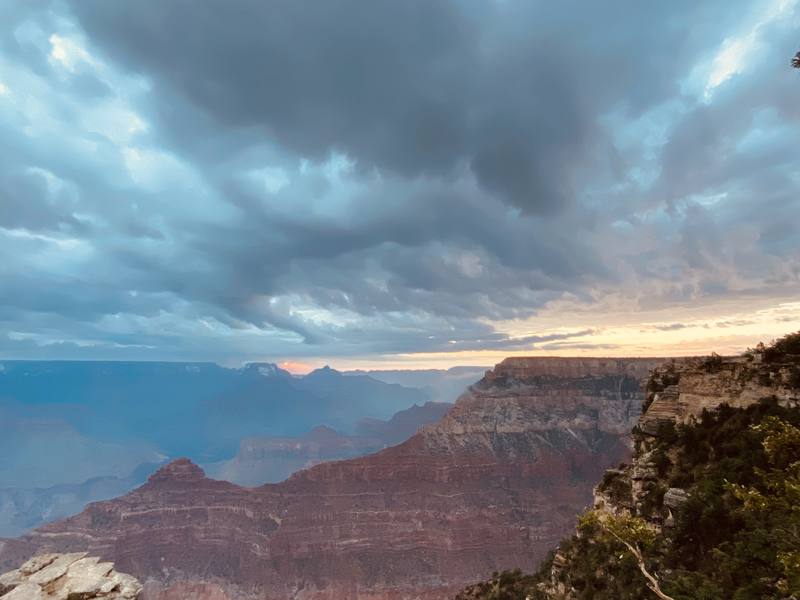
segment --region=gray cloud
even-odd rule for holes
[[[693,78],[753,10],[752,4],[682,2],[643,7],[642,3],[554,4],[462,2],[237,2],[235,8],[176,1],[141,6],[99,1],[8,3],[3,14],[12,25],[1,38],[9,92],[0,99],[0,252],[9,257],[0,267],[1,352],[133,357],[232,358],[496,349],[591,348],[591,342],[533,336],[515,338],[495,330],[491,322],[530,317],[549,302],[566,296],[591,305],[608,289],[636,298],[643,309],[685,304],[703,298],[792,292],[800,286],[797,179],[797,76],[784,64],[793,31],[773,23],[752,63],[706,96]],[[53,33],[80,47],[67,57],[54,57]]]
[[[220,7],[197,8],[192,2],[164,2],[144,12],[136,6],[97,1],[74,2],[72,8],[91,37],[122,64],[153,79],[164,99],[155,109],[163,125],[189,145],[206,132],[177,117],[176,107],[188,102],[210,120],[209,127],[250,130],[301,156],[323,160],[332,150],[347,153],[363,170],[376,167],[404,175],[452,175],[459,164],[467,164],[483,187],[529,212],[546,213],[559,210],[574,197],[581,172],[591,168],[594,155],[611,151],[597,128],[596,116],[623,100],[626,110],[640,112],[678,86],[674,79],[692,51],[719,39],[694,39],[682,29],[662,24],[679,13],[688,21],[713,18],[723,21],[730,8],[699,8],[690,2],[659,9],[620,1],[591,6],[570,2],[544,7],[522,3],[448,2],[360,2],[340,0],[313,7],[303,3],[239,1],[236,10]]]

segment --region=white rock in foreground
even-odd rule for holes
[[[71,553],[69,554],[49,554],[33,557],[16,570],[0,575],[0,600],[62,600],[102,598],[108,600],[134,600],[138,598],[142,588],[137,580],[131,576],[114,571],[112,562],[102,562],[96,557],[87,557],[85,553]]]

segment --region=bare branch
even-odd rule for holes
[[[624,545],[631,553],[634,557],[641,572],[646,579],[648,588],[662,600],[676,600],[663,592],[660,587],[657,578],[647,570],[642,552],[638,547],[624,539],[611,529],[605,526],[601,522],[601,526],[607,532]]]

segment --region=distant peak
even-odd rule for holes
[[[158,483],[174,481],[179,481],[183,482],[190,481],[197,481],[205,478],[205,472],[197,465],[187,458],[180,458],[172,461],[159,469],[148,478],[148,483]]]
[[[263,362],[252,362],[246,364],[242,367],[242,371],[246,373],[257,373],[257,374],[265,377],[284,376],[290,376],[289,372],[282,369],[275,363]]]
[[[339,433],[334,429],[325,425],[320,425],[313,428],[307,435],[308,439],[309,438],[318,440],[323,439],[339,438]]]
[[[324,366],[314,370],[309,373],[306,377],[311,377],[326,376],[330,377],[335,376],[340,376],[343,374],[337,370],[332,368],[328,365]]]

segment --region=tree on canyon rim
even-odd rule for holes
[[[605,543],[614,542],[621,544],[634,559],[639,570],[646,580],[647,587],[661,600],[675,600],[662,590],[657,576],[649,570],[644,553],[645,549],[653,546],[656,541],[657,534],[642,518],[626,515],[620,515],[604,514],[597,511],[588,511],[579,519],[579,529],[584,531],[593,530],[595,538]]]

